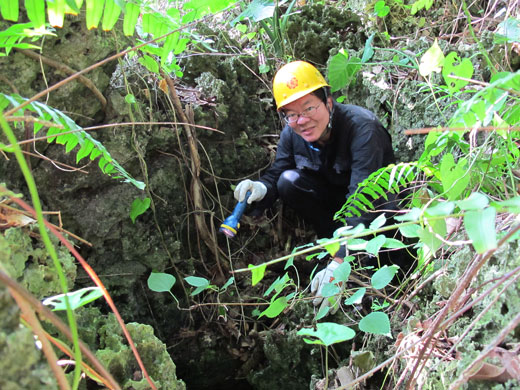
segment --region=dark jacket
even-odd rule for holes
[[[331,190],[344,191],[346,198],[356,190],[358,184],[378,169],[394,162],[394,157],[390,135],[372,112],[359,106],[334,103],[334,109],[332,121],[331,138],[325,146],[307,142],[287,125],[282,131],[277,149],[276,159],[259,180],[265,184],[268,190],[265,199],[266,204],[272,203],[278,197],[277,190],[277,181],[281,174],[288,169],[299,169],[313,171],[321,177],[331,186]]]

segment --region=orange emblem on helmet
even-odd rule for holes
[[[292,77],[286,84],[289,89],[293,89],[297,87],[298,85],[298,81],[296,77]]]

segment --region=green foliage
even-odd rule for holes
[[[385,313],[377,311],[378,312],[370,312],[367,316],[363,317],[359,323],[359,329],[367,333],[377,334],[384,335],[391,337],[390,326],[390,321],[388,315]]]
[[[65,296],[67,296],[69,301],[70,307],[73,310],[85,305],[103,296],[103,293],[99,287],[88,287],[75,291],[46,298],[41,302],[45,305],[53,307],[53,311],[66,310],[67,308],[65,301]]]
[[[176,281],[175,276],[165,273],[152,272],[149,276],[147,283],[149,289],[156,292],[169,292],[174,285]]]
[[[123,182],[131,183],[141,190],[145,187],[144,183],[136,180],[130,176],[122,166],[112,158],[110,154],[103,145],[92,137],[89,133],[85,131],[69,117],[60,111],[37,101],[34,101],[17,110],[15,114],[19,116],[20,120],[14,123],[23,123],[26,113],[36,113],[35,117],[41,121],[36,120],[34,124],[34,135],[38,134],[41,129],[49,122],[55,125],[49,127],[46,133],[49,143],[55,141],[59,144],[64,145],[67,153],[79,147],[76,156],[76,162],[80,162],[84,158],[88,157],[92,161],[99,157],[98,165],[102,172],[110,176],[115,179],[123,179]],[[0,110],[4,110],[10,105],[15,109],[28,100],[16,95],[7,95],[0,92]],[[6,145],[0,144],[0,148],[5,149]]]
[[[133,223],[135,223],[136,218],[140,215],[147,211],[149,208],[151,203],[151,199],[150,198],[146,198],[142,199],[136,198],[132,203],[130,213],[130,217]]]
[[[291,0],[285,11],[280,7],[288,1],[257,0],[253,0],[238,17],[231,21],[231,26],[235,26],[239,21],[247,20],[251,23],[255,23],[259,26],[261,45],[261,50],[266,58],[271,58],[273,55],[278,58],[286,58],[291,56],[290,43],[287,38],[287,23],[297,0]],[[270,67],[265,63],[259,73],[265,73],[269,71]],[[264,41],[264,35],[268,39],[268,43]]]
[[[304,338],[304,341],[309,344],[318,344],[328,346],[352,339],[355,335],[355,332],[350,328],[346,326],[331,322],[316,323],[316,329],[310,328],[304,328],[298,331],[297,334],[303,336],[310,336],[316,338],[314,339]]]

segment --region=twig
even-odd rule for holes
[[[48,127],[52,127],[60,129],[64,129],[64,126],[60,124],[45,120],[43,120],[39,118],[28,115],[29,116],[13,116],[5,117],[6,122],[21,122],[21,121],[25,122],[38,123],[43,125],[44,126]],[[52,136],[55,137],[55,135]]]
[[[408,129],[404,131],[404,135],[408,135],[427,134],[431,132],[456,131],[466,131],[470,130],[475,131],[501,131],[499,130],[508,131],[519,131],[520,127],[516,126],[501,127],[493,126],[486,126],[482,127],[478,127],[469,129],[468,127],[432,127],[426,128]]]
[[[33,333],[36,335],[41,343],[42,350],[57,381],[58,385],[61,390],[70,390],[70,386],[62,369],[57,364],[58,359],[56,354],[49,341],[45,336],[45,332],[31,307],[16,291],[9,287],[9,292],[19,306],[24,317],[31,328]]]
[[[72,333],[65,323],[24,288],[15,281],[10,278],[7,274],[0,270],[0,281],[6,285],[12,291],[14,291],[30,305],[41,316],[50,322],[71,341],[73,338]],[[84,343],[80,339],[79,345],[82,352],[92,364],[97,371],[109,382],[114,389],[120,390],[121,388],[111,375]]]
[[[518,313],[509,323],[495,338],[491,343],[489,343],[486,347],[474,361],[462,372],[457,380],[451,385],[449,389],[452,390],[458,389],[460,386],[466,382],[474,369],[476,367],[491,353],[494,348],[504,340],[506,336],[516,328],[520,323],[520,313]]]
[[[464,290],[466,289],[477,274],[480,269],[489,259],[501,245],[502,245],[515,233],[520,229],[520,224],[511,229],[506,236],[501,239],[497,246],[497,248],[488,250],[484,255],[478,254],[473,262],[472,261],[459,282],[445,306],[441,311],[429,329],[427,336],[428,336],[423,348],[421,350],[411,374],[411,379],[407,387],[409,389],[413,388],[416,376],[416,371],[420,372],[426,363],[427,359],[424,355],[428,348],[428,347],[441,324],[441,323],[451,309],[454,309],[463,295]],[[447,326],[446,322],[443,323],[443,329]]]
[[[192,115],[187,115],[183,109],[179,98],[176,92],[173,80],[161,70],[161,76],[167,81],[169,96],[174,106],[177,113],[185,124],[184,127],[187,137],[190,154],[191,173],[192,177],[191,186],[191,193],[193,200],[195,223],[198,231],[207,247],[211,250],[216,259],[216,263],[221,276],[225,281],[225,276],[223,272],[217,243],[214,235],[211,235],[207,225],[202,211],[204,210],[202,199],[202,184],[200,178],[200,168],[201,164],[197,144],[196,134],[192,131],[191,124],[193,121]]]
[[[36,53],[30,50],[16,49],[19,52],[31,58],[35,59],[55,68],[58,70],[63,72],[68,75],[73,75],[77,73],[77,71],[62,63],[51,59]],[[102,105],[103,109],[105,111],[107,103],[106,99],[91,80],[84,76],[81,75],[77,77],[78,81],[85,85],[89,89],[91,90]]]
[[[131,349],[144,376],[153,390],[158,390],[149,376],[138,352],[135,344],[116,306],[110,295],[104,285],[95,272],[77,251],[70,242],[65,239],[51,224],[44,220],[45,225],[67,248],[80,263],[84,269],[89,275],[94,282],[101,290],[107,303],[114,314],[128,342]],[[29,212],[34,215],[36,214],[34,210],[22,200],[17,198],[11,197],[12,202],[13,201]]]

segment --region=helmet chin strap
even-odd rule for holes
[[[325,142],[329,136],[332,128],[332,124],[333,108],[334,107],[332,104],[332,108],[329,110],[328,106],[326,103],[326,106],[329,112],[329,120],[325,130],[321,135],[317,142]],[[329,102],[328,97],[327,98],[327,103]]]

